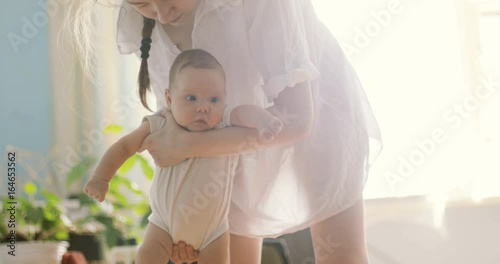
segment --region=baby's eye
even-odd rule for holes
[[[189,101],[195,101],[196,100],[196,96],[191,95],[187,95],[189,96],[186,96],[186,99]]]
[[[210,101],[213,103],[217,103],[219,100],[220,102],[219,98],[215,97],[212,97]]]

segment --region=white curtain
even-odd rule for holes
[[[77,61],[75,52],[71,46],[71,39],[70,34],[62,29],[65,12],[58,12],[51,18],[49,26],[50,38],[51,77],[53,92],[53,146],[51,167],[55,178],[59,179],[59,185],[64,186],[66,175],[69,169],[83,158],[90,155],[96,158],[102,157],[103,151],[124,134],[115,135],[103,133],[103,129],[110,124],[116,124],[124,126],[124,132],[129,132],[140,124],[142,116],[148,113],[139,102],[137,90],[137,79],[139,60],[134,55],[124,56],[119,55],[116,46],[116,23],[118,7],[103,6],[98,4],[94,11],[95,17],[95,23],[93,27],[93,40],[97,49],[95,56],[97,63],[96,77],[93,82],[83,76],[83,72]],[[64,196],[70,191],[79,191],[80,185],[74,185],[74,190],[66,190],[59,188]],[[62,10],[69,7],[61,5]]]
[[[480,33],[481,15],[479,5],[465,0],[446,0],[440,1],[424,0],[330,1],[314,0],[318,15],[342,43],[362,81],[380,125],[385,148],[372,169],[365,191],[366,198],[418,195],[435,195],[454,198],[472,197],[479,198],[500,194],[498,174],[500,170],[494,162],[499,160],[498,141],[498,124],[499,117],[500,75],[484,71],[480,62],[481,42],[492,50],[491,30]],[[498,58],[490,67],[500,69]]]

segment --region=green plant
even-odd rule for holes
[[[61,199],[54,194],[43,189],[38,194],[38,188],[33,182],[28,182],[23,186],[24,196],[15,197],[15,203],[8,197],[1,197],[2,209],[0,216],[2,220],[0,224],[0,232],[2,236],[0,240],[8,241],[14,238],[11,232],[15,232],[15,239],[28,241],[35,240],[64,241],[68,239],[68,234],[71,222],[65,214],[61,204]],[[44,199],[35,199],[39,195]]]
[[[120,168],[114,176],[110,183],[110,187],[104,203],[112,205],[112,211],[103,210],[102,205],[90,198],[82,192],[77,193],[71,196],[79,201],[82,208],[88,208],[89,212],[88,216],[74,222],[76,228],[75,232],[81,232],[82,227],[92,222],[98,222],[104,226],[103,235],[105,236],[108,247],[114,247],[119,241],[140,240],[141,232],[148,222],[147,218],[151,212],[148,197],[138,188],[136,183],[130,180],[127,176],[132,168],[137,165],[141,167],[142,173],[148,180],[152,180],[154,172],[146,159],[139,154],[135,154],[126,161]],[[90,156],[84,158],[68,172],[67,179],[67,188],[70,189],[75,183],[81,186],[91,175],[89,173],[96,161],[95,157]],[[105,133],[119,133],[123,129],[118,125],[111,125],[105,128]]]

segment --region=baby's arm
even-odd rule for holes
[[[257,128],[262,139],[269,141],[273,140],[276,135],[281,131],[283,124],[281,120],[275,116],[270,113],[266,110],[255,105],[241,105],[236,107],[231,111],[230,120],[231,125],[254,128]]]
[[[125,161],[137,152],[144,139],[150,132],[149,121],[146,119],[137,129],[123,137],[111,146],[105,153],[99,162],[93,176],[89,179],[84,188],[84,192],[92,198],[102,202],[109,188],[109,183],[112,178]]]

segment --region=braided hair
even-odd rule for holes
[[[142,38],[140,50],[141,50],[141,62],[138,79],[139,93],[140,99],[142,104],[146,109],[151,110],[148,106],[146,96],[147,91],[151,90],[147,59],[149,58],[149,53],[151,46],[152,41],[151,38],[152,32],[155,26],[155,20],[144,17],[144,23],[142,31]]]

